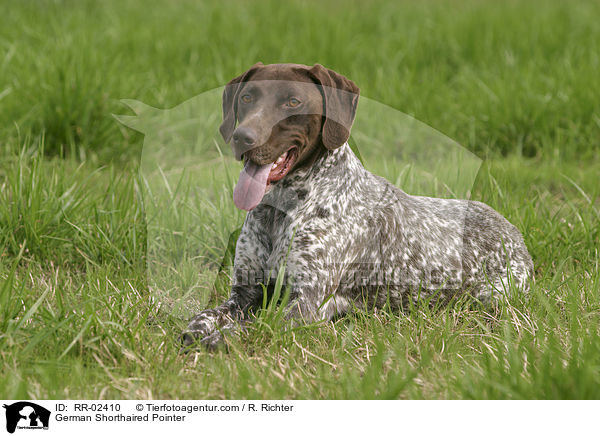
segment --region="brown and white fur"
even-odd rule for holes
[[[327,320],[345,313],[354,307],[380,307],[387,303],[393,308],[404,308],[410,299],[426,298],[447,299],[466,292],[487,303],[495,294],[503,294],[511,287],[527,291],[533,274],[533,264],[520,232],[501,215],[485,204],[474,201],[411,196],[382,178],[367,171],[347,144],[358,101],[358,89],[352,81],[318,64],[312,67],[294,64],[256,65],[230,82],[223,95],[223,121],[221,132],[226,141],[232,140],[234,155],[246,163],[233,196],[238,207],[249,210],[236,246],[232,287],[229,299],[216,308],[205,310],[192,318],[182,340],[186,347],[198,340],[211,349],[222,342],[224,332],[233,329],[263,302],[263,283],[271,292],[278,270],[285,265],[285,283],[291,293],[286,311],[288,317],[304,321]]]

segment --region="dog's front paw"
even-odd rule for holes
[[[227,336],[239,334],[240,332],[244,331],[246,322],[243,320],[234,320],[230,318],[224,323],[217,323],[218,314],[211,310],[207,310],[195,316],[190,322],[186,331],[181,334],[182,351],[188,350],[197,344],[201,345],[210,351],[214,351],[222,345],[227,345]]]
[[[192,329],[188,328],[188,330],[184,331],[181,337],[182,351],[190,350],[195,345],[199,345],[203,346],[210,351],[214,351],[222,345],[226,344],[223,332],[218,330],[210,332],[206,328]],[[225,329],[226,331],[230,329]]]
[[[199,345],[203,346],[210,351],[214,351],[221,345],[225,344],[224,336],[221,332],[215,331],[207,335],[197,331],[187,330],[181,335],[182,351],[185,352],[193,348],[194,345]]]
[[[201,339],[200,342],[207,350],[212,351],[216,351],[220,347],[226,345],[226,341],[223,332],[219,331],[216,331],[211,334]]]
[[[181,342],[184,348],[190,347],[196,342],[208,337],[216,331],[214,310],[206,310],[193,317],[190,321],[186,330],[181,334]]]

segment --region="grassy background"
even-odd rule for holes
[[[598,398],[600,390],[600,274],[598,244],[600,237],[600,146],[600,44],[599,3],[591,1],[489,1],[362,2],[320,1],[290,2],[225,0],[169,3],[65,1],[7,2],[0,22],[0,398]],[[353,316],[317,327],[282,334],[278,318],[269,312],[227,353],[179,355],[177,337],[186,322],[149,293],[145,267],[146,241],[141,180],[136,171],[144,137],[116,123],[111,113],[126,113],[120,98],[135,98],[158,107],[172,107],[201,92],[220,86],[258,60],[272,62],[322,63],[354,79],[363,94],[422,120],[486,159],[472,195],[499,210],[522,231],[535,262],[537,282],[529,299],[514,297],[493,311],[459,304],[433,312],[424,306],[404,314],[377,313]],[[221,299],[227,292],[225,284],[211,293],[210,304]]]

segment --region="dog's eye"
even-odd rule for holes
[[[287,105],[290,107],[297,107],[301,102],[300,100],[294,97],[291,97],[288,101]]]
[[[252,96],[249,94],[245,94],[241,96],[240,99],[243,103],[250,103],[252,100]]]

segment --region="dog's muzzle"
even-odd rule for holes
[[[232,147],[235,159],[239,161],[242,160],[243,154],[257,146],[257,133],[253,129],[246,127],[239,126],[234,132],[232,138]]]

